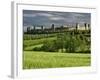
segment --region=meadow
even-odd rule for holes
[[[50,52],[45,52],[31,51],[24,51],[23,60],[23,69],[28,69],[43,68],[56,68],[60,67],[58,68],[63,67],[75,67],[79,66],[77,67],[84,66],[90,66],[91,64],[91,56],[90,58],[91,54],[87,54],[83,53],[82,54],[80,53],[76,54],[78,53],[64,53]]]

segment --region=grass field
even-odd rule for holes
[[[33,46],[37,45],[42,44],[46,41],[50,41],[55,40],[56,37],[48,37],[50,38],[45,38],[33,40],[24,40],[24,45],[27,46],[32,46],[35,45]]]
[[[91,62],[91,56],[90,58],[91,54],[79,53],[81,54],[77,53],[79,54],[75,53],[65,53],[51,52],[42,52],[28,51],[24,51],[23,60],[23,69],[27,69],[42,68],[49,68],[64,67],[74,67],[78,66],[76,67],[83,66],[90,66]]]

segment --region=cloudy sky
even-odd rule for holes
[[[86,23],[90,23],[91,18],[91,14],[89,13],[82,13],[68,12],[61,12],[47,11],[39,11],[27,10],[23,10],[23,25],[25,26],[34,25],[38,25],[51,26],[51,24],[60,25],[65,25],[70,24],[81,23],[79,24]]]

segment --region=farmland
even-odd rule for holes
[[[91,65],[91,61],[90,46],[90,41],[87,41],[87,39],[91,38],[84,35],[86,34],[80,34],[80,33],[72,35],[72,34],[67,33],[63,32],[65,33],[61,33],[47,34],[48,35],[44,34],[38,34],[34,35],[30,34],[24,34],[23,51],[24,49],[23,54],[23,69],[27,69],[44,68],[48,68],[65,67],[70,67],[85,66],[89,66]]]

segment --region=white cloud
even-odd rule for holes
[[[36,17],[38,15],[36,14],[25,14],[22,16],[27,17]]]
[[[25,14],[22,16],[27,17],[35,17],[42,16],[46,17],[50,18],[48,17],[53,17],[54,15],[47,13],[33,13],[29,14]]]
[[[65,18],[61,17],[51,17],[48,19],[53,20],[65,20]]]
[[[48,17],[52,17],[54,15],[47,13],[37,13],[37,15],[42,16]]]

